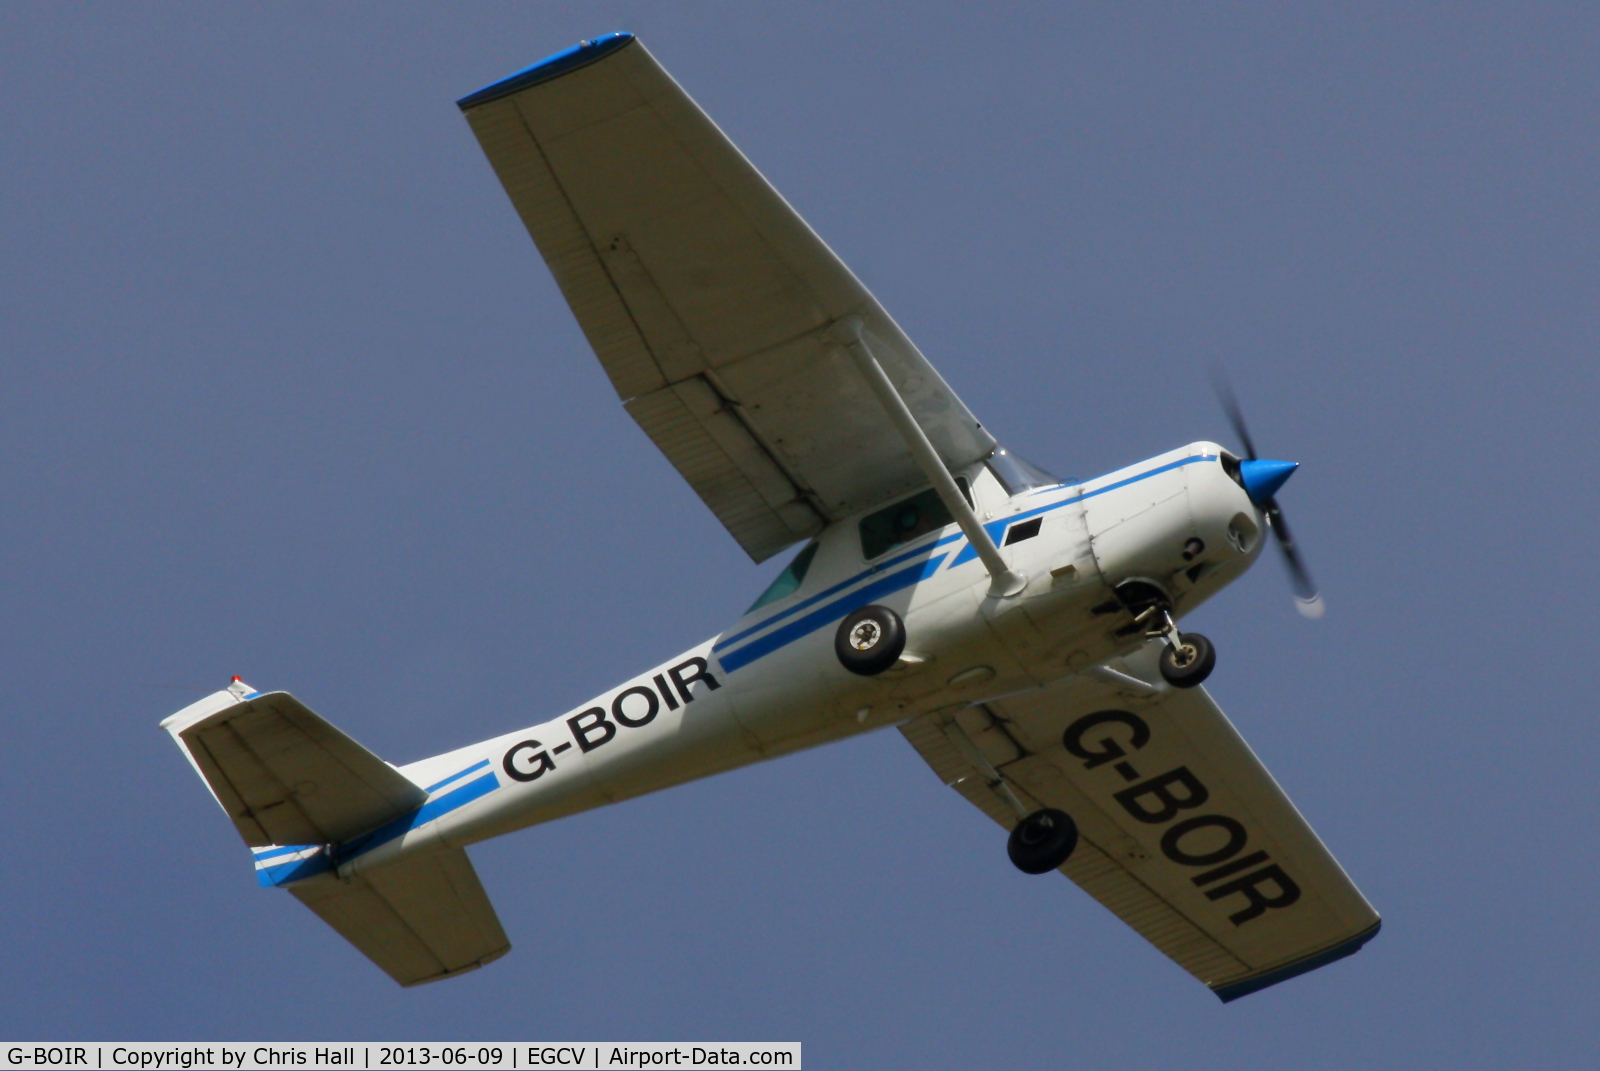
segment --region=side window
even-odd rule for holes
[[[859,526],[863,556],[870,561],[894,548],[953,523],[953,518],[935,489],[930,489],[871,514],[861,520]],[[957,477],[957,483],[968,503],[972,502],[971,490],[965,478]]]
[[[809,568],[817,553],[818,545],[814,541],[800,551],[790,563],[748,609],[746,614],[778,600],[796,591],[801,585]]]
[[[1003,545],[1008,546],[1037,536],[1041,530],[1042,522],[1042,517],[1037,517],[1012,525],[1007,532]]]

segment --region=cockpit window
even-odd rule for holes
[[[859,526],[863,555],[868,560],[878,557],[895,547],[912,541],[923,535],[941,529],[955,521],[936,490],[930,489],[871,514],[861,520]],[[970,504],[972,500],[971,491],[964,477],[956,477],[957,485]]]
[[[802,549],[753,604],[748,608],[746,614],[778,600],[796,591],[801,585],[818,549],[818,543],[812,542]]]
[[[987,460],[987,465],[1008,493],[1013,496],[1038,489],[1060,486],[1063,481],[1003,448],[998,448]]]

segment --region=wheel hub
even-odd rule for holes
[[[870,649],[877,644],[882,634],[882,628],[874,621],[868,620],[860,623],[851,631],[849,641],[856,650],[865,651]]]
[[[1032,846],[1042,843],[1048,838],[1053,831],[1055,825],[1046,817],[1028,822],[1021,831],[1021,839],[1025,844]]]

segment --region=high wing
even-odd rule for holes
[[[1079,826],[1080,841],[1061,871],[1226,1002],[1354,953],[1377,932],[1381,920],[1203,688],[1173,689],[1162,683],[1155,666],[1158,644],[1135,656],[1036,691],[961,710],[928,714],[903,726],[901,731],[941,778],[1008,830],[1018,819],[970,753],[973,745],[1031,809],[1050,806],[1068,812]]]
[[[828,338],[830,326],[849,315],[860,316],[881,363],[947,464],[957,469],[988,456],[996,443],[862,284],[635,39],[618,33],[570,49],[457,102],[627,409],[753,559],[761,561],[837,519],[928,482],[850,361]]]

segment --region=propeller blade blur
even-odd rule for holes
[[[1240,408],[1230,382],[1225,373],[1219,368],[1213,376],[1214,389],[1236,436],[1245,449],[1245,460],[1255,460],[1258,456],[1248,431]]]
[[[1302,615],[1313,619],[1322,617],[1326,610],[1325,604],[1294,541],[1281,509],[1274,500],[1268,503],[1265,510],[1270,527],[1283,554],[1297,602],[1297,608]]]

